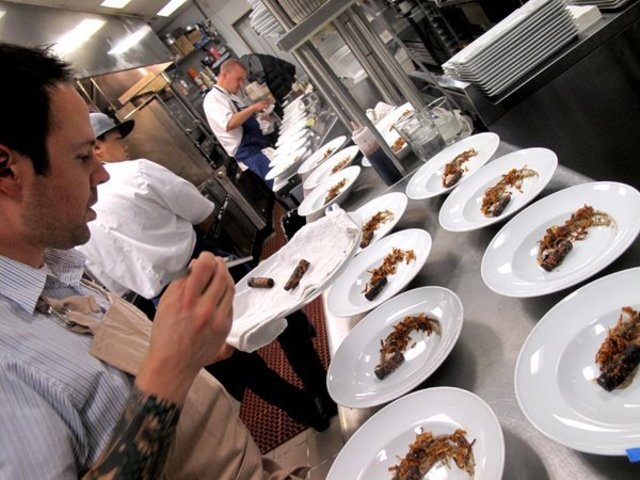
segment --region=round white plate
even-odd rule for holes
[[[397,232],[382,239],[355,257],[329,291],[327,302],[327,306],[331,314],[340,317],[348,317],[366,312],[376,307],[392,297],[408,284],[423,267],[429,255],[432,244],[432,238],[427,231],[420,229],[405,229]],[[415,260],[408,264],[404,262],[398,264],[396,273],[388,278],[388,283],[379,295],[372,301],[367,300],[364,295],[363,290],[372,275],[368,271],[380,266],[387,255],[392,252],[393,247],[405,250],[413,250],[416,256]]]
[[[414,112],[414,107],[408,102],[396,108],[389,113],[381,120],[375,124],[376,127],[387,143],[391,147],[400,137],[399,133],[393,128],[393,125],[408,112]],[[395,153],[398,158],[404,158],[410,151],[410,147],[405,143],[401,149]]]
[[[458,428],[465,429],[468,441],[474,441],[473,452],[476,465],[474,480],[501,480],[504,467],[505,455],[504,437],[495,413],[481,398],[468,391],[451,387],[436,387],[418,391],[397,400],[376,413],[359,428],[344,446],[336,458],[327,476],[327,480],[390,480],[392,475],[388,468],[398,463],[398,457],[404,457],[417,433],[431,431],[435,434],[452,433]],[[468,474],[455,466],[455,462],[451,462],[450,468],[437,464],[424,479],[429,480],[440,480],[469,479]]]
[[[298,207],[298,214],[302,216],[307,216],[312,215],[324,209],[329,206],[340,202],[346,195],[353,185],[360,173],[361,169],[359,166],[350,166],[330,176],[321,183],[305,197]],[[339,194],[331,200],[326,203],[325,199],[329,190],[343,179],[346,179],[346,183],[341,189]]]
[[[414,174],[407,185],[406,190],[407,196],[412,199],[421,199],[430,198],[447,192],[466,181],[483,165],[491,158],[498,148],[500,140],[496,133],[486,132],[471,136],[459,141],[443,150],[430,159],[421,167]],[[442,175],[446,164],[452,161],[458,155],[471,148],[475,149],[478,153],[467,161],[463,167],[467,169],[458,183],[451,187],[447,188],[442,185]]]
[[[457,341],[463,324],[463,305],[455,293],[445,288],[432,286],[419,288],[405,292],[393,298],[372,311],[357,324],[339,346],[332,360],[328,371],[327,384],[330,395],[338,404],[353,408],[366,408],[389,402],[412,390],[429,377],[444,361]],[[381,343],[393,330],[395,325],[408,316],[423,313],[439,320],[441,328],[441,335],[435,334],[427,335],[423,332],[412,332],[411,337],[411,347],[404,352],[405,360],[397,369],[383,380],[379,380],[374,373],[374,368],[378,363]]]
[[[548,196],[531,205],[517,215],[502,228],[491,241],[484,254],[481,265],[481,274],[486,285],[497,293],[512,297],[531,297],[548,294],[571,286],[590,277],[607,266],[622,254],[633,242],[640,231],[640,193],[631,186],[614,182],[592,182],[565,189]],[[537,264],[538,243],[551,225],[562,225],[574,212],[586,204],[597,210],[604,211],[615,219],[616,227],[591,227],[585,240],[574,242],[573,247],[560,266],[548,273]]]
[[[280,135],[276,143],[276,147],[278,148],[290,142],[296,142],[299,138],[306,137],[310,132],[308,128],[304,128],[299,131],[284,135]]]
[[[371,247],[372,245],[391,231],[401,218],[407,206],[408,200],[405,194],[401,192],[391,192],[375,198],[357,209],[355,213],[359,214],[363,221],[363,226],[377,213],[384,210],[390,210],[393,214],[393,219],[381,224],[377,230],[375,230],[373,237],[367,248]],[[359,246],[356,255],[363,250]]]
[[[324,162],[311,172],[303,184],[303,188],[306,190],[311,190],[318,186],[323,181],[330,176],[333,168],[341,162],[348,158],[350,158],[349,162],[342,168],[345,168],[351,164],[359,152],[359,148],[354,145],[343,149],[331,156]]]
[[[444,229],[455,232],[463,232],[482,228],[505,219],[520,210],[535,198],[545,187],[551,179],[557,167],[557,157],[553,151],[543,148],[530,148],[513,152],[497,159],[479,169],[477,173],[448,196],[441,208],[439,214],[439,223]],[[508,190],[512,195],[511,200],[502,214],[496,217],[487,217],[481,211],[482,201],[486,190],[494,186],[513,168],[519,169],[525,167],[537,171],[538,175],[524,179],[521,191],[511,186]]]
[[[301,163],[306,159],[309,153],[307,147],[302,147],[296,151],[280,158],[273,168],[265,175],[265,180],[272,180],[280,176],[284,176],[289,173],[293,174]]]
[[[284,144],[274,151],[273,158],[270,162],[268,166],[273,167],[277,165],[284,160],[285,161],[287,160],[290,154],[299,150],[304,147],[308,147],[310,144],[309,138],[305,136],[300,138],[295,141]]]
[[[519,405],[530,422],[543,433],[563,445],[583,452],[605,455],[625,455],[625,449],[640,447],[640,379],[637,372],[630,385],[607,392],[594,381],[601,372],[594,360],[596,353],[608,332],[617,323],[622,307],[640,308],[640,267],[602,277],[570,294],[557,304],[536,324],[522,347],[515,369],[515,390]]]
[[[347,140],[347,136],[341,135],[326,143],[310,156],[299,168],[298,173],[305,176],[331,156],[340,150]],[[325,158],[325,154],[331,149],[331,153]]]

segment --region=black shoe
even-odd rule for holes
[[[313,400],[319,414],[323,417],[329,420],[337,414],[337,406],[335,402],[327,395],[313,395]]]
[[[296,408],[287,410],[288,415],[297,422],[311,427],[320,432],[327,430],[330,426],[329,417],[321,413],[321,409],[314,399],[316,398],[308,397],[302,404],[298,404]]]

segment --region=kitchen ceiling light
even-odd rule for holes
[[[103,20],[95,19],[84,19],[75,27],[60,37],[54,46],[53,49],[58,55],[63,56],[67,55],[80,47],[99,30],[107,23]]]
[[[138,44],[152,29],[148,26],[143,26],[131,34],[126,37],[121,41],[114,46],[108,53],[113,55],[120,54],[128,50],[132,47]]]
[[[111,8],[120,9],[126,6],[132,0],[105,0],[99,5],[104,7]]]
[[[0,10],[0,19],[5,15],[6,11],[2,10]]]
[[[168,17],[176,10],[188,0],[171,0],[156,14],[159,16]]]

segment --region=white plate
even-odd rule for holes
[[[366,248],[370,247],[379,240],[389,233],[398,222],[404,213],[408,202],[406,195],[401,192],[391,192],[375,198],[362,206],[355,211],[362,218],[363,226],[377,213],[386,209],[390,210],[393,214],[393,219],[381,224],[374,234],[372,239]],[[356,255],[363,250],[359,246]]]
[[[329,206],[340,202],[346,195],[354,183],[360,173],[361,169],[359,166],[350,166],[330,176],[321,183],[305,197],[298,207],[298,214],[302,216],[309,216],[323,210]],[[343,179],[346,179],[346,183],[341,189],[339,194],[331,200],[326,203],[325,199],[329,190]]]
[[[407,196],[412,199],[423,199],[433,197],[447,192],[463,183],[491,158],[498,148],[500,140],[496,133],[486,132],[471,136],[457,142],[438,153],[417,170],[408,183],[406,189]],[[445,166],[457,156],[470,148],[474,148],[478,153],[467,161],[463,166],[467,169],[457,184],[451,187],[447,188],[442,185],[442,176]]]
[[[293,174],[297,168],[307,157],[309,152],[307,147],[303,147],[292,153],[285,155],[279,159],[275,165],[265,176],[265,180],[272,180],[279,176],[283,176],[289,173]]]
[[[640,267],[605,276],[573,292],[557,304],[536,324],[522,347],[516,366],[514,383],[518,402],[528,420],[545,435],[566,446],[583,452],[605,455],[625,455],[625,449],[640,447],[640,379],[637,374],[628,387],[607,392],[593,381],[601,372],[594,360],[596,353],[608,332],[617,322],[622,306],[640,307]]]
[[[340,317],[348,317],[366,312],[376,307],[392,297],[408,284],[423,267],[429,255],[432,244],[432,238],[427,231],[420,229],[405,229],[397,232],[382,239],[355,257],[329,291],[327,302],[327,307],[331,314]],[[367,300],[362,292],[371,275],[368,271],[380,266],[387,255],[391,252],[394,247],[404,250],[413,250],[416,256],[415,260],[408,264],[402,262],[398,264],[396,273],[388,278],[388,283],[379,295],[372,301]]]
[[[376,127],[387,143],[391,147],[400,137],[399,133],[392,127],[399,119],[409,112],[414,112],[414,107],[408,102],[396,108],[389,113],[381,120],[375,124]],[[398,158],[404,158],[410,151],[410,147],[405,143],[401,149],[395,153]]]
[[[326,143],[310,156],[299,168],[298,173],[305,176],[331,156],[339,151],[347,140],[347,136],[341,135]],[[326,154],[330,149],[331,153],[325,157]]]
[[[344,446],[336,458],[327,476],[327,480],[391,480],[392,474],[387,470],[409,451],[409,447],[418,432],[431,431],[435,434],[452,433],[459,427],[465,430],[469,441],[475,440],[473,451],[476,466],[474,480],[502,480],[505,457],[504,437],[495,413],[481,398],[468,391],[451,387],[436,387],[418,391],[397,400],[374,415],[359,428]],[[423,480],[468,479],[466,472],[459,470],[452,461],[451,468],[435,466]]]
[[[350,158],[349,162],[342,168],[345,168],[351,164],[359,152],[359,148],[357,146],[353,145],[342,150],[331,156],[324,162],[312,171],[303,183],[304,190],[311,190],[317,187],[322,182],[332,174],[331,172],[334,167],[346,159]]]
[[[412,390],[430,376],[444,361],[457,341],[463,324],[463,305],[455,293],[445,288],[432,286],[420,288],[402,293],[383,304],[371,312],[354,327],[340,345],[332,360],[328,371],[327,384],[330,395],[338,404],[353,408],[366,408],[389,402]],[[405,362],[396,370],[383,380],[378,380],[373,371],[379,360],[380,341],[393,331],[394,326],[408,316],[424,313],[439,320],[442,334],[427,335],[423,332],[413,332],[411,346],[404,354]]]
[[[308,147],[310,144],[309,138],[305,136],[305,137],[300,138],[295,141],[284,144],[275,150],[273,154],[273,158],[270,162],[268,166],[273,167],[277,165],[284,160],[285,162],[290,154],[299,150],[304,147]]]
[[[491,241],[484,254],[481,265],[482,278],[490,289],[500,294],[512,297],[531,297],[548,294],[571,286],[590,277],[607,266],[622,254],[633,242],[640,231],[640,193],[631,186],[614,182],[594,182],[579,185],[563,190],[542,199],[528,207],[506,224]],[[592,227],[584,240],[574,242],[573,247],[560,266],[550,272],[544,270],[537,264],[538,243],[547,229],[553,225],[562,225],[574,212],[586,204],[611,216],[616,220],[616,227]]]
[[[304,128],[299,131],[284,135],[280,135],[276,143],[276,147],[278,148],[290,142],[295,142],[302,138],[307,136],[310,132],[308,128]]]
[[[479,169],[477,173],[466,182],[450,194],[441,207],[439,214],[439,223],[444,229],[455,232],[469,231],[481,228],[503,220],[518,211],[530,202],[541,192],[551,179],[557,167],[557,157],[553,151],[543,148],[531,148],[513,152],[497,159]],[[539,174],[525,179],[520,190],[510,186],[508,190],[512,195],[511,200],[502,214],[497,217],[487,217],[481,211],[482,200],[487,189],[496,185],[501,178],[513,168],[519,169],[526,166]]]

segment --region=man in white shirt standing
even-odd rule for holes
[[[238,96],[246,79],[247,71],[240,61],[233,59],[226,61],[221,65],[217,83],[205,97],[203,107],[209,124],[214,134],[229,156],[233,157],[239,162],[264,179],[269,170],[269,158],[263,153],[264,149],[271,146],[270,141],[263,134],[256,118],[256,114],[265,110],[271,105],[268,101],[260,101],[248,105]],[[273,181],[266,181],[267,185],[272,188]]]
[[[91,120],[96,136],[95,155],[102,161],[112,180],[101,186],[101,200],[95,207],[99,220],[88,225],[91,231],[91,241],[77,248],[87,257],[87,267],[108,289],[121,296],[129,289],[150,300],[158,296],[175,273],[184,268],[192,257],[196,243],[196,229],[206,232],[213,221],[214,204],[200,194],[195,186],[161,165],[146,159],[130,160],[127,147],[122,141],[131,131],[134,125],[133,120],[116,125],[114,121],[103,113],[91,113]]]

